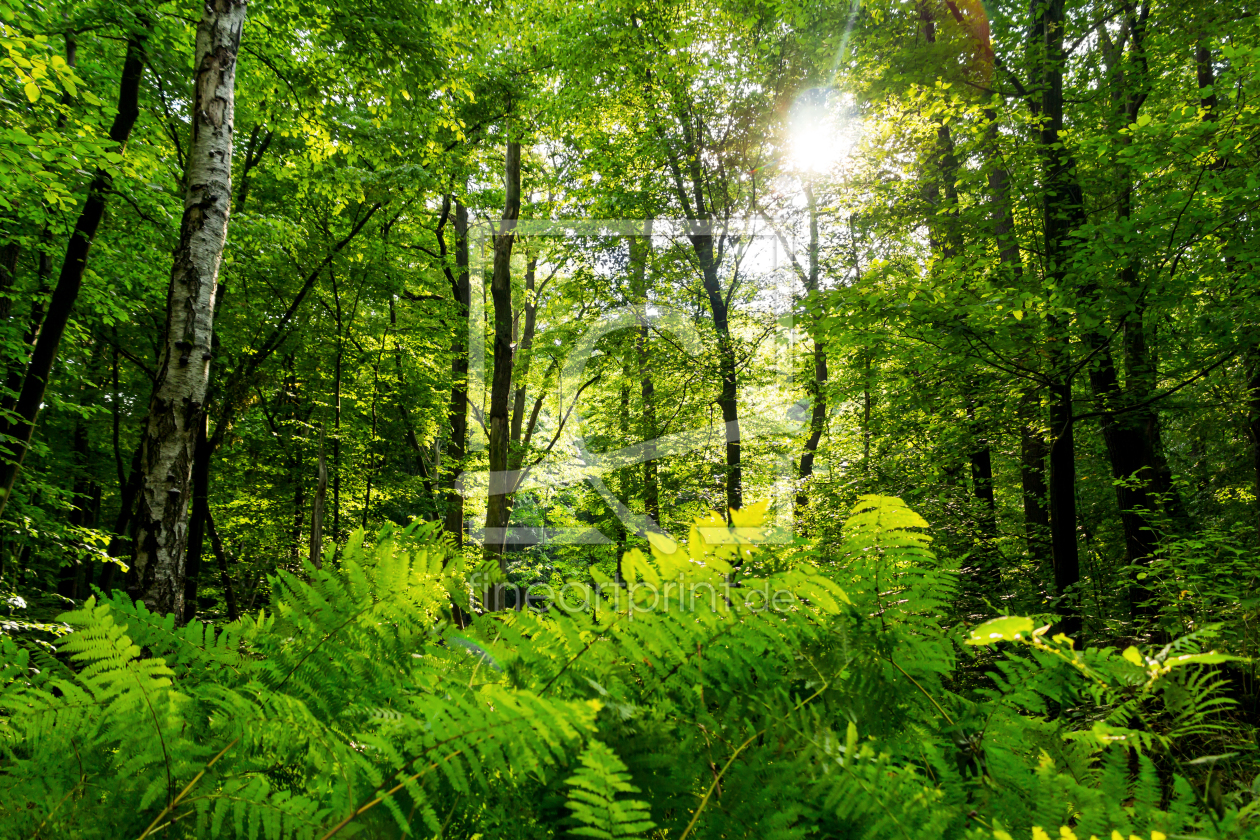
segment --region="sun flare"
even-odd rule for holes
[[[844,102],[835,94],[814,89],[801,95],[791,109],[787,141],[786,160],[791,170],[804,173],[819,174],[830,171],[847,159],[855,143],[854,126]]]

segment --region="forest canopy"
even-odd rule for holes
[[[1255,663],[1260,605],[1260,18],[1252,0],[360,0],[0,1],[0,838],[85,838],[956,838],[1260,838],[1260,694]]]

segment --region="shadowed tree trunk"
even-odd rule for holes
[[[1071,235],[1084,220],[1083,200],[1073,161],[1060,136],[1064,126],[1063,91],[1065,0],[1033,0],[1029,13],[1034,23],[1031,49],[1040,95],[1034,104],[1041,123],[1039,137],[1044,183],[1042,189],[1046,287],[1069,294]],[[1079,595],[1074,592],[1080,580],[1079,554],[1077,532],[1075,449],[1073,415],[1073,365],[1069,348],[1070,333],[1059,317],[1048,317],[1049,335],[1046,347],[1051,381],[1050,392],[1049,499],[1055,584],[1059,599],[1057,610],[1063,617],[1057,629],[1071,636],[1081,629]]]
[[[207,438],[207,427],[208,419],[203,412],[197,433],[192,470],[192,508],[189,521],[184,598],[184,623],[194,619],[197,609],[197,596],[202,558],[204,554],[204,537],[209,514],[209,465],[212,451]]]
[[[464,517],[464,496],[457,483],[466,453],[468,405],[467,377],[468,373],[468,318],[471,299],[469,265],[467,208],[458,200],[455,204],[455,272],[448,275],[457,317],[456,331],[452,346],[452,385],[448,413],[450,435],[447,447],[446,502],[444,525],[445,531],[453,536],[458,546],[463,546],[465,528]],[[441,245],[445,249],[445,240],[441,238]]]
[[[236,620],[239,615],[235,591],[228,567],[228,559],[220,536],[215,525],[213,516],[208,513],[206,520],[207,529],[211,540],[212,551],[215,555],[220,573],[220,578],[225,597],[229,620]]]
[[[1254,484],[1253,489],[1257,500],[1256,523],[1258,533],[1260,533],[1260,351],[1253,351],[1251,356],[1249,382],[1250,393],[1249,412],[1249,428],[1252,441],[1253,475]]]
[[[309,555],[310,561],[316,568],[322,568],[323,548],[323,523],[328,481],[327,461],[325,455],[325,436],[321,426],[317,462],[317,475],[315,491],[312,507],[312,521],[310,535]]]
[[[997,528],[991,450],[984,422],[983,400],[978,392],[976,377],[966,374],[962,385],[967,415],[966,433],[969,445],[967,454],[972,480],[972,495],[979,504],[977,521],[980,538],[977,554],[978,582],[983,588],[992,588],[1001,582],[1000,556],[996,549]],[[958,183],[960,167],[952,132],[947,120],[937,123],[932,166],[939,183],[928,181],[926,191],[929,207],[928,228],[941,230],[933,238],[939,242],[939,255],[947,271],[957,271],[957,259],[963,256],[965,244],[959,213]],[[919,15],[924,28],[925,40],[930,44],[936,43],[936,23],[932,8],[927,3],[920,3]],[[968,285],[964,275],[963,286]]]
[[[136,550],[131,589],[155,611],[182,615],[191,469],[210,375],[214,305],[219,267],[226,237],[232,192],[231,175],[236,59],[247,6],[240,0],[207,0],[197,32],[191,138],[185,182],[185,206],[168,294],[166,327],[158,365],[158,373],[142,439],[142,483],[136,520]]]
[[[719,274],[724,255],[723,236],[715,233],[714,227],[718,222],[703,164],[703,147],[704,127],[689,109],[681,109],[675,116],[681,133],[682,155],[669,148],[669,164],[676,196],[693,228],[688,237],[700,268],[705,293],[717,336],[719,376],[721,384],[717,402],[723,417],[725,433],[725,494],[728,510],[742,508],[742,454],[738,404],[738,369],[735,345],[729,322],[729,291],[723,286]]]
[[[493,369],[488,420],[489,493],[486,513],[484,551],[487,559],[496,559],[501,572],[506,572],[505,540],[509,514],[508,501],[508,461],[510,438],[510,409],[513,361],[513,323],[511,273],[511,258],[515,235],[515,223],[520,213],[520,143],[509,141],[506,146],[505,163],[505,181],[506,195],[502,221],[494,238],[491,295],[494,311]],[[503,609],[504,592],[500,585],[487,589],[485,606],[490,610]]]
[[[1089,375],[1092,392],[1100,414],[1100,423],[1110,462],[1126,548],[1126,558],[1129,564],[1148,564],[1157,550],[1157,536],[1151,519],[1158,503],[1151,493],[1158,483],[1154,448],[1148,434],[1157,419],[1153,408],[1131,411],[1126,404],[1132,399],[1146,399],[1154,386],[1156,372],[1146,347],[1142,295],[1139,286],[1139,256],[1135,253],[1124,256],[1118,279],[1119,290],[1130,296],[1132,305],[1122,320],[1128,377],[1127,388],[1122,387],[1108,337],[1093,329],[1084,338],[1096,360]],[[1134,122],[1145,99],[1144,37],[1149,6],[1144,3],[1140,16],[1130,15],[1125,27],[1135,72],[1126,75],[1123,54],[1124,44],[1115,44],[1104,29],[1099,32],[1112,100],[1112,123],[1115,130]],[[1133,176],[1126,165],[1118,164],[1117,220],[1123,225],[1130,220],[1133,202]],[[1130,608],[1136,616],[1151,593],[1134,578],[1130,581]],[[1098,290],[1092,286],[1084,290],[1083,298],[1098,300]],[[1127,136],[1119,142],[1131,142]]]
[[[644,512],[654,525],[660,525],[659,488],[655,439],[659,433],[656,427],[654,382],[650,372],[651,352],[650,331],[645,321],[637,330],[636,343],[642,405],[642,414],[640,420],[640,432],[644,441],[643,485]],[[648,219],[643,237],[633,237],[629,238],[632,291],[635,306],[644,309],[640,316],[646,320],[647,298],[647,271],[652,249],[651,223]]]
[[[48,306],[25,373],[14,409],[15,417],[0,430],[8,436],[7,451],[0,467],[0,515],[6,507],[23,460],[29,447],[36,421],[64,332],[81,287],[89,251],[104,213],[106,198],[112,188],[112,176],[105,169],[98,169],[89,187],[87,200],[71,234],[59,277]],[[136,29],[129,37],[121,76],[117,112],[109,133],[110,140],[122,147],[126,144],[139,113],[138,96],[145,59],[145,45],[152,28],[152,21],[146,16],[138,16]]]
[[[1040,419],[1040,404],[1027,394],[1021,406],[1022,421],[1020,431],[1020,472],[1026,543],[1029,554],[1040,568],[1049,568],[1051,564],[1049,533],[1049,512],[1047,506],[1048,487],[1046,482],[1048,450],[1044,433],[1036,420]]]
[[[809,393],[812,405],[809,428],[810,432],[800,459],[798,474],[800,484],[795,503],[802,508],[808,505],[809,497],[806,491],[806,482],[812,477],[816,454],[824,430],[827,412],[826,391],[828,377],[827,358],[827,347],[819,317],[810,317],[810,331],[813,347],[813,376],[809,386]],[[811,299],[817,295],[819,288],[819,238],[817,204],[811,185],[806,182],[805,191],[809,221],[808,265],[803,273],[807,306],[813,306]]]

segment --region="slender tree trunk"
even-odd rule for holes
[[[873,390],[874,381],[873,370],[873,351],[867,347],[863,353],[863,380],[862,425],[863,473],[868,480],[872,474],[871,448],[872,438],[872,412],[874,399]]]
[[[297,565],[303,549],[302,530],[305,519],[306,487],[305,462],[300,452],[300,444],[295,441],[295,448],[299,448],[299,452],[293,456],[291,468],[294,478],[294,490],[293,509],[290,550],[290,563]],[[367,491],[370,495],[370,477]],[[308,540],[306,548],[310,546]]]
[[[523,305],[524,317],[514,356],[514,374],[517,384],[514,394],[510,428],[510,440],[513,447],[521,443],[528,386],[527,380],[531,363],[531,353],[537,325],[537,301],[535,297],[536,274],[538,258],[535,254],[530,256],[526,266],[524,289],[525,295]],[[523,461],[523,451],[514,448],[509,455],[510,469],[519,469]]]
[[[704,283],[718,335],[719,345],[719,367],[721,379],[721,389],[718,400],[725,426],[726,446],[726,502],[729,510],[739,510],[742,506],[742,456],[738,406],[738,380],[736,350],[729,324],[728,310],[717,275],[718,265],[713,258],[711,236],[709,242],[699,249],[709,256],[704,273]]]
[[[732,510],[742,508],[742,456],[738,406],[738,369],[734,339],[729,326],[728,302],[719,275],[722,256],[720,248],[715,246],[715,214],[706,197],[706,181],[702,160],[703,126],[694,124],[692,116],[685,110],[677,115],[682,135],[690,194],[684,184],[682,167],[677,157],[671,153],[670,163],[678,198],[687,216],[701,229],[688,236],[701,270],[704,288],[718,339],[718,357],[721,387],[717,402],[722,413],[725,431],[725,486],[727,507]]]
[[[456,272],[450,277],[452,295],[458,320],[452,347],[452,384],[448,416],[451,431],[447,448],[446,502],[444,530],[455,539],[457,546],[463,546],[465,528],[464,515],[464,496],[457,482],[463,467],[467,444],[468,387],[467,383],[468,367],[468,318],[471,299],[471,290],[469,273],[468,222],[467,208],[460,202],[455,203],[456,252]]]
[[[206,520],[207,528],[211,541],[212,550],[215,555],[220,574],[221,585],[223,586],[229,620],[236,620],[239,616],[238,607],[234,589],[228,567],[228,559],[220,536],[215,525],[213,517],[208,511]]]
[[[1093,395],[1100,412],[1100,424],[1110,461],[1129,565],[1149,563],[1156,551],[1158,542],[1152,519],[1158,504],[1150,492],[1158,483],[1154,448],[1147,433],[1156,416],[1153,409],[1129,410],[1127,404],[1133,398],[1146,399],[1145,386],[1153,388],[1156,374],[1146,349],[1142,296],[1139,286],[1139,255],[1133,252],[1124,261],[1118,276],[1118,287],[1132,297],[1134,305],[1122,321],[1129,376],[1128,389],[1122,388],[1108,337],[1098,330],[1089,330],[1084,339],[1096,361],[1089,374]],[[1101,35],[1104,58],[1112,90],[1112,124],[1116,129],[1134,122],[1145,99],[1143,78],[1135,84],[1126,79],[1121,51],[1103,31]],[[1133,201],[1132,174],[1124,164],[1118,166],[1118,190],[1117,219],[1124,225],[1131,217]],[[1142,15],[1128,20],[1133,66],[1140,69],[1145,62],[1144,37],[1148,5],[1143,4]],[[1135,616],[1145,611],[1142,606],[1151,593],[1133,577],[1129,589],[1131,611]],[[1082,298],[1097,304],[1100,294],[1092,284],[1083,289]]]
[[[513,360],[513,321],[511,275],[511,258],[515,235],[515,223],[520,213],[520,143],[509,141],[506,146],[505,165],[506,200],[499,232],[495,235],[491,291],[494,313],[493,371],[488,419],[489,493],[485,525],[486,533],[484,548],[487,558],[496,558],[502,572],[506,572],[505,538],[508,525],[508,460],[510,437],[510,406]],[[487,594],[486,607],[490,610],[502,610],[504,594],[501,587],[493,587]]]
[[[206,523],[209,518],[209,503],[208,499],[210,462],[212,452],[207,436],[208,418],[203,411],[199,424],[195,446],[191,477],[192,505],[188,528],[188,545],[187,550],[183,621],[187,623],[195,618],[197,610],[197,597],[204,546]]]
[[[1021,408],[1022,420],[1020,431],[1021,456],[1021,483],[1026,543],[1029,554],[1039,568],[1051,568],[1049,517],[1047,502],[1048,487],[1046,482],[1048,446],[1038,417],[1030,418],[1030,414],[1039,415],[1040,411],[1034,412],[1039,406],[1033,395],[1025,395]]]
[[[87,430],[82,418],[77,418],[74,426],[73,439],[73,457],[74,467],[73,496],[75,507],[69,517],[69,525],[76,527],[91,527],[93,517],[89,514],[91,507],[88,500],[92,492],[92,484],[87,476],[89,456],[89,443]],[[87,579],[85,572],[89,567],[77,558],[72,558],[70,564],[64,566],[59,570],[58,593],[70,599],[78,599],[85,589]]]
[[[799,487],[796,498],[796,505],[802,509],[808,506],[809,500],[806,486],[813,473],[815,458],[825,426],[827,412],[826,391],[828,377],[827,348],[819,317],[811,316],[810,331],[813,348],[813,376],[808,387],[812,405],[810,421],[810,433],[801,456],[798,469]],[[809,219],[808,263],[805,279],[807,305],[812,309],[819,287],[819,235],[817,205],[811,185],[806,182],[805,189]]]
[[[10,240],[0,247],[0,320],[7,320],[11,317],[13,289],[16,276],[16,269],[21,247],[16,240]]]
[[[373,369],[372,399],[370,405],[371,425],[368,452],[368,469],[362,517],[362,526],[365,530],[368,526],[373,481],[376,471],[385,463],[385,456],[376,454],[379,416],[378,406],[380,397],[379,378],[380,369],[388,339],[387,335],[382,338],[380,350]]]
[[[507,511],[506,518],[509,522],[515,499],[515,490],[520,481],[520,471],[526,455],[528,443],[522,440],[524,428],[528,390],[528,378],[531,365],[532,349],[537,323],[537,295],[541,290],[536,289],[537,254],[531,254],[527,261],[524,281],[524,317],[513,358],[513,377],[516,383],[514,391],[509,437],[508,470],[512,475],[509,482],[506,504]]]
[[[333,453],[332,496],[333,529],[332,536],[334,542],[340,539],[341,531],[340,525],[341,511],[340,501],[341,481],[341,432],[342,392],[344,349],[344,338],[343,315],[340,297],[334,274],[330,271],[333,287],[337,333],[336,351],[334,365],[334,430],[332,444]]]
[[[1258,533],[1260,533],[1260,350],[1253,350],[1249,362],[1249,388],[1250,392],[1249,409],[1249,429],[1252,442],[1253,477],[1254,484],[1253,489],[1257,500],[1256,523]]]
[[[310,535],[310,545],[309,556],[311,564],[317,568],[322,568],[323,548],[323,526],[324,512],[328,481],[327,464],[325,454],[325,436],[321,426],[318,454],[316,487],[312,507],[312,521]]]
[[[632,291],[635,305],[643,308],[640,316],[643,320],[637,331],[636,340],[642,409],[640,421],[640,432],[644,441],[643,484],[644,513],[656,526],[660,525],[659,487],[655,440],[659,432],[656,426],[654,382],[650,372],[651,354],[650,331],[646,323],[647,311],[647,271],[652,249],[651,223],[648,219],[643,237],[631,237],[629,241]]]
[[[994,542],[998,535],[996,517],[996,507],[991,448],[982,422],[978,420],[977,399],[973,396],[968,404],[967,411],[973,448],[969,455],[972,475],[973,493],[981,508],[979,516],[979,530],[986,545],[990,567],[986,570],[991,581],[996,584],[1000,581],[1000,568],[995,564],[998,558],[994,555]],[[972,394],[976,393],[973,383]]]
[[[1034,23],[1032,44],[1040,94],[1036,115],[1041,119],[1039,137],[1043,171],[1043,222],[1047,288],[1069,294],[1076,290],[1067,288],[1072,276],[1069,266],[1072,249],[1071,234],[1084,221],[1083,200],[1073,161],[1060,138],[1064,125],[1063,91],[1065,0],[1033,0],[1029,13]],[[1073,419],[1073,367],[1068,345],[1071,333],[1058,317],[1047,318],[1050,333],[1047,348],[1051,384],[1050,417],[1049,490],[1052,552],[1061,618],[1059,630],[1072,636],[1082,628],[1079,595],[1075,590],[1080,580],[1077,528],[1075,451]]]
[[[424,449],[421,445],[405,401],[400,399],[395,399],[396,405],[408,444],[411,449],[417,471],[421,478],[426,498],[436,503],[435,491],[424,456]],[[398,389],[403,388],[405,381],[402,346],[397,336],[397,324],[396,307],[393,299],[389,300],[390,318],[390,327],[394,332],[394,357]]]
[[[219,267],[227,231],[231,199],[232,140],[236,62],[246,6],[241,0],[207,0],[197,35],[191,141],[189,149],[184,214],[169,287],[165,336],[142,444],[142,488],[137,516],[136,556],[132,573],[133,591],[157,612],[182,614],[191,466],[209,379],[212,353],[213,313]]]
[[[0,469],[0,515],[8,503],[21,463],[27,452],[62,338],[80,289],[91,245],[104,213],[106,198],[112,187],[112,178],[106,169],[97,170],[89,188],[87,200],[71,235],[59,277],[31,355],[14,410],[16,417],[1,429],[9,438]],[[139,16],[140,28],[129,36],[121,77],[117,112],[108,137],[115,143],[125,146],[139,113],[138,96],[145,59],[144,48],[153,23],[147,16]]]
[[[134,553],[132,548],[133,542],[126,537],[132,523],[141,482],[141,451],[138,446],[133,454],[128,474],[121,482],[119,488],[119,510],[114,523],[113,536],[107,549],[108,557],[115,558],[129,557]],[[119,566],[113,562],[107,564],[101,576],[100,588],[107,593],[112,591],[114,577]]]

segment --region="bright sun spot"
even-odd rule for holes
[[[846,114],[848,110],[835,94],[813,88],[801,95],[794,104],[790,112],[787,142],[787,162],[790,169],[800,172],[821,173],[829,171],[847,158],[855,142],[852,121]]]

